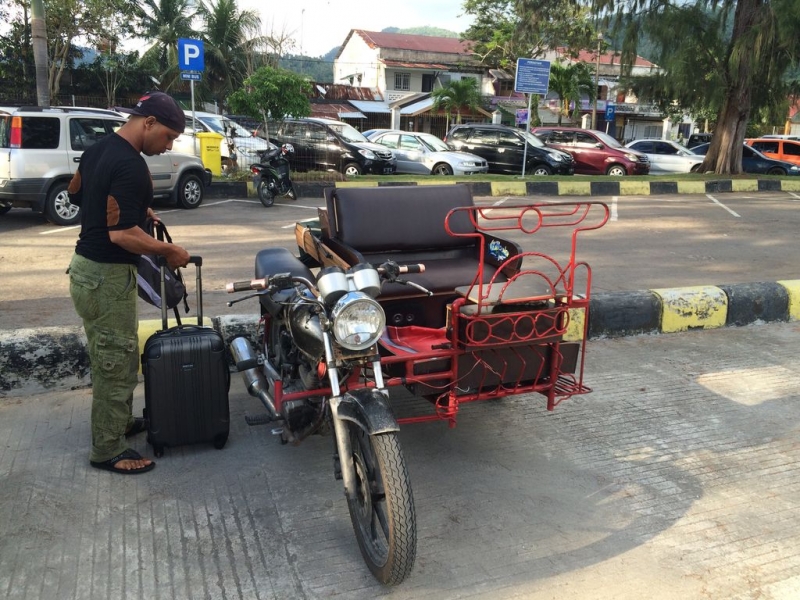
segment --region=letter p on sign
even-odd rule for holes
[[[204,53],[203,42],[200,40],[181,38],[178,41],[178,57],[180,70],[197,71],[201,72],[204,71]]]

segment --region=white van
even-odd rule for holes
[[[189,110],[183,110],[186,117],[186,128],[183,134],[173,142],[173,151],[201,156],[200,145],[196,137],[196,133],[207,132],[217,133],[224,136],[220,143],[220,153],[222,160],[222,172],[227,172],[239,169],[247,169],[250,164],[259,162],[259,152],[276,147],[267,141],[252,135],[249,131],[225,116],[208,112],[194,111],[194,124],[192,120],[193,113]]]

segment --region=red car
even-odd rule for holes
[[[531,131],[548,145],[570,153],[575,159],[575,174],[622,176],[629,175],[645,175],[649,173],[650,163],[646,154],[625,147],[612,137],[600,131],[568,127],[536,127]]]

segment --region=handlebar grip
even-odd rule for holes
[[[231,282],[226,284],[226,289],[227,293],[231,293],[254,290],[262,290],[267,287],[267,283],[265,279],[255,279],[253,280]]]
[[[399,266],[399,273],[403,274],[408,273],[425,273],[425,264],[411,264],[409,265],[403,265]]]

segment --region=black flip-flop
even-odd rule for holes
[[[141,417],[134,417],[134,422],[128,431],[125,432],[125,438],[129,438],[134,436],[145,431],[149,428],[149,422],[147,418]]]
[[[122,453],[106,461],[98,462],[90,461],[90,465],[95,468],[121,474],[140,474],[150,471],[154,468],[156,463],[152,462],[144,467],[133,469],[119,469],[114,466],[122,460],[139,460],[143,458],[139,453],[132,449],[127,449]]]

